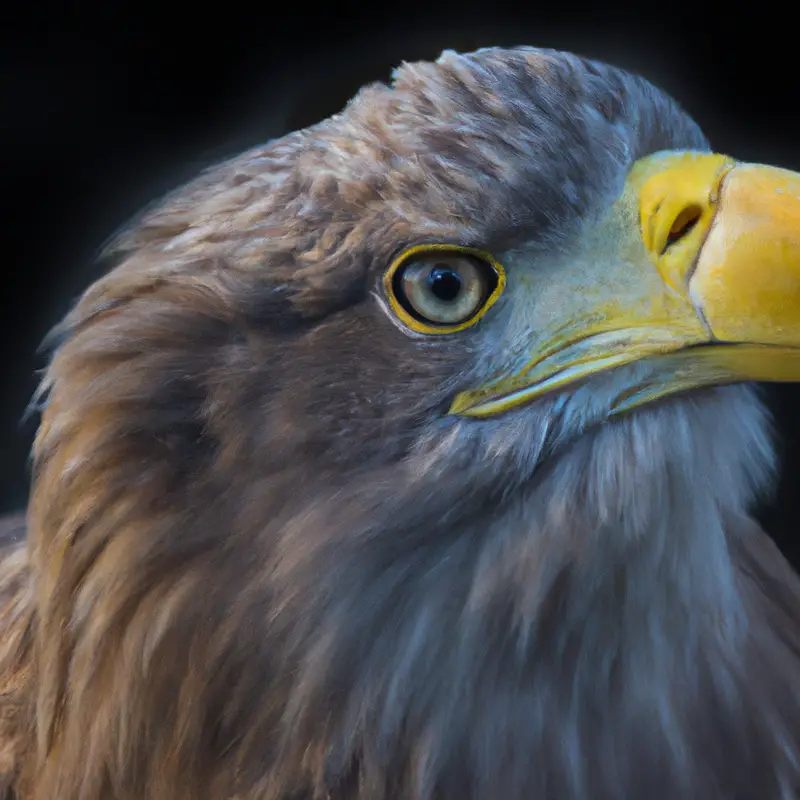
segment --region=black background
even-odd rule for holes
[[[716,149],[739,157],[800,170],[800,46],[793,21],[780,15],[778,5],[674,3],[586,8],[567,1],[554,5],[486,3],[481,7],[395,1],[387,5],[333,2],[317,5],[263,1],[259,5],[228,3],[90,4],[75,2],[21,5],[0,11],[0,245],[2,345],[0,383],[0,511],[23,506],[28,488],[27,457],[36,423],[19,424],[43,360],[35,354],[42,337],[99,271],[95,253],[113,232],[144,205],[219,159],[332,114],[365,82],[386,79],[400,61],[435,58],[444,48],[467,50],[482,46],[526,44],[572,50],[638,71],[677,97],[709,134]],[[796,565],[800,565],[798,469],[800,454],[799,388],[774,386],[766,390],[776,417],[782,456],[781,480],[774,499],[758,511],[765,524]]]

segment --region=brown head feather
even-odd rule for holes
[[[474,364],[475,339],[424,343],[399,333],[372,292],[394,253],[415,242],[444,239],[503,251],[528,242],[556,249],[617,190],[631,161],[656,149],[706,147],[698,127],[667,98],[641,79],[569,55],[521,49],[487,51],[401,67],[391,86],[366,87],[341,114],[216,167],[145,214],[113,247],[120,265],[89,289],[63,324],[44,385],[29,520],[29,556],[14,545],[4,561],[3,739],[0,766],[25,800],[68,798],[132,800],[475,798],[733,797],[766,799],[797,779],[797,638],[780,632],[798,619],[797,581],[741,521],[772,460],[763,413],[749,388],[715,389],[573,437],[603,380],[500,421],[473,424],[441,418],[440,409]],[[767,653],[762,689],[753,692],[756,652]]]

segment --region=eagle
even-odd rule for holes
[[[749,510],[776,470],[770,421],[756,384],[800,380],[800,175],[716,152],[679,104],[642,78],[574,54],[522,47],[444,53],[434,62],[402,64],[388,83],[365,86],[338,115],[218,164],[141,214],[110,246],[111,270],[88,288],[50,337],[50,356],[34,406],[40,416],[26,513],[5,521],[0,564],[0,797],[21,800],[784,800],[800,793],[800,581]]]

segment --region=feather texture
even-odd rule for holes
[[[38,400],[42,410],[24,544],[19,522],[8,527],[1,570],[0,788],[20,800],[221,800],[468,800],[472,798],[600,800],[622,797],[775,800],[798,793],[799,701],[798,580],[747,514],[774,469],[767,417],[751,387],[706,390],[606,421],[618,385],[644,365],[627,366],[492,422],[458,420],[440,413],[449,396],[482,362],[487,344],[474,336],[443,344],[402,336],[373,295],[376,279],[397,249],[419,239],[442,238],[510,250],[527,244],[541,253],[563,247],[616,190],[631,160],[657,149],[707,146],[699,129],[675,104],[641,79],[568,55],[523,49],[442,56],[438,63],[402,66],[392,87],[367,87],[339,116],[224,164],[147,212],[115,245],[119,266],[89,289],[57,331],[53,357]]]

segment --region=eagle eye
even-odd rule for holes
[[[489,255],[472,248],[444,245],[424,245],[407,250],[392,265],[385,276],[385,287],[393,310],[408,327],[420,333],[440,334],[456,332],[474,324],[497,298],[504,287],[505,279],[502,267]]]

